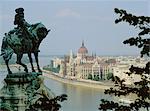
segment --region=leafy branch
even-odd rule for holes
[[[127,105],[118,103],[113,101],[110,101],[102,99],[99,108],[99,110],[105,111],[109,110],[120,111],[130,111],[135,110],[133,111],[138,111],[141,109],[139,108],[144,108],[148,111],[149,111],[150,105],[150,65],[150,61],[148,61],[145,66],[146,67],[140,68],[142,67],[133,66],[133,65],[129,68],[129,72],[126,72],[126,75],[127,73],[129,77],[131,74],[140,75],[140,80],[131,85],[127,85],[123,82],[125,82],[124,78],[122,81],[119,77],[115,76],[114,80],[115,86],[116,87],[108,89],[103,93],[120,97],[121,96],[127,96],[131,94],[133,94],[137,96],[137,98],[132,102]],[[132,37],[128,39],[123,42],[124,44],[128,44],[131,46],[135,46],[141,49],[140,53],[142,58],[144,55],[149,57],[150,55],[150,39],[148,35],[150,34],[150,24],[149,26],[150,21],[150,17],[142,16],[136,16],[126,12],[127,11],[120,9],[116,8],[114,9],[115,13],[119,15],[119,18],[115,20],[115,23],[126,22],[135,27],[135,28],[139,28],[140,31],[136,37]],[[144,35],[144,39],[143,37]]]

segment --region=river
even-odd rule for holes
[[[68,96],[68,100],[61,103],[62,107],[60,111],[98,111],[99,103],[100,103],[100,99],[105,98],[109,98],[109,100],[113,98],[107,95],[104,95],[103,90],[94,88],[90,88],[81,86],[76,86],[63,83],[53,80],[49,78],[45,78],[45,83],[47,87],[51,89],[51,91],[55,93],[56,95],[67,94]],[[6,66],[1,66],[0,69],[0,89],[3,85],[3,80],[6,76],[7,71],[6,70]],[[50,57],[40,57],[40,65],[42,66],[46,65],[50,63]]]

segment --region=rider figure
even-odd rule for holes
[[[18,14],[15,15],[14,25],[18,25],[17,29],[18,28],[23,28],[27,26],[28,27],[31,25],[27,23],[24,18],[24,9],[22,8],[18,8],[14,11]]]
[[[22,35],[23,29],[27,29],[25,28],[32,26],[26,22],[24,18],[24,9],[22,8],[18,8],[14,11],[16,12],[14,23],[14,25],[16,25],[18,26],[13,29],[14,30],[9,31],[8,35],[11,34],[18,33],[16,34]]]
[[[22,35],[24,35],[24,37],[28,37],[30,35],[31,36],[30,32],[26,29],[31,26],[30,24],[25,21],[24,16],[24,9],[22,8],[18,8],[14,11],[16,12],[14,23],[14,25],[17,25],[16,31],[17,29],[17,34]],[[26,35],[27,34],[29,35]]]

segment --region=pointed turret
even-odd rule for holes
[[[82,47],[84,47],[84,39],[82,42]]]
[[[70,54],[70,58],[69,63],[73,63],[73,53],[71,49]]]

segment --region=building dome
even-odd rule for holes
[[[82,46],[78,49],[78,53],[81,54],[87,54],[88,52],[87,48],[84,46],[84,42],[82,42]]]

